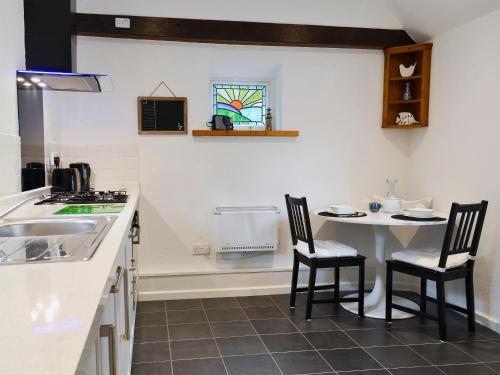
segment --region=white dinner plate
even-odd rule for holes
[[[433,209],[423,208],[410,208],[405,210],[408,216],[420,218],[431,218],[435,216],[434,214],[434,210]]]
[[[355,213],[354,209],[350,206],[342,205],[331,205],[330,207],[330,211],[335,214],[340,215],[346,215],[353,214]]]

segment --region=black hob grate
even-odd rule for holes
[[[35,203],[35,205],[52,204],[95,204],[126,203],[128,196],[126,191],[90,191],[88,192],[82,192],[74,193],[76,192],[55,193],[44,197],[44,199],[39,202]]]

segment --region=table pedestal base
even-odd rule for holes
[[[379,319],[385,319],[385,314],[386,304],[385,295],[382,299],[378,298],[373,298],[373,293],[365,293],[365,316],[367,317]],[[419,309],[418,305],[411,300],[396,296],[393,296],[393,303],[399,304],[412,309]],[[416,316],[399,310],[392,309],[392,319],[407,319]],[[343,308],[355,314],[358,314],[358,303],[355,302],[340,303]],[[345,296],[349,298],[357,298],[357,294]]]

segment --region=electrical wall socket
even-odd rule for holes
[[[195,255],[208,255],[210,252],[210,244],[205,242],[196,242],[198,243],[193,243],[192,250],[192,254]]]
[[[130,29],[130,18],[120,18],[116,17],[115,20],[115,27],[117,28],[121,28]]]

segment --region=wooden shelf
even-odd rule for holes
[[[391,81],[404,81],[415,80],[422,79],[422,75],[414,75],[410,77],[400,77],[402,76],[396,77],[392,77],[388,79]]]
[[[390,105],[395,104],[406,104],[419,103],[422,101],[419,99],[414,99],[410,100],[397,100],[389,101],[389,103]]]
[[[426,125],[420,124],[406,125],[402,125],[392,124],[390,125],[383,125],[382,128],[399,129],[409,129],[424,128],[428,126]]]
[[[411,45],[389,48],[384,50],[385,56],[384,86],[383,99],[383,106],[381,128],[403,129],[422,128],[428,126],[430,80],[431,60],[432,44],[429,43]],[[395,124],[400,112],[410,112],[420,123],[408,126]],[[410,77],[401,77],[400,72],[400,66],[401,64],[407,67],[416,63],[417,64],[415,68],[414,75]],[[410,100],[402,100],[404,92],[408,87],[413,98],[419,98]]]
[[[222,130],[193,130],[192,133],[193,136],[236,136],[259,137],[299,137],[299,131],[291,130],[281,130],[267,131],[245,130],[234,130],[230,131]]]

